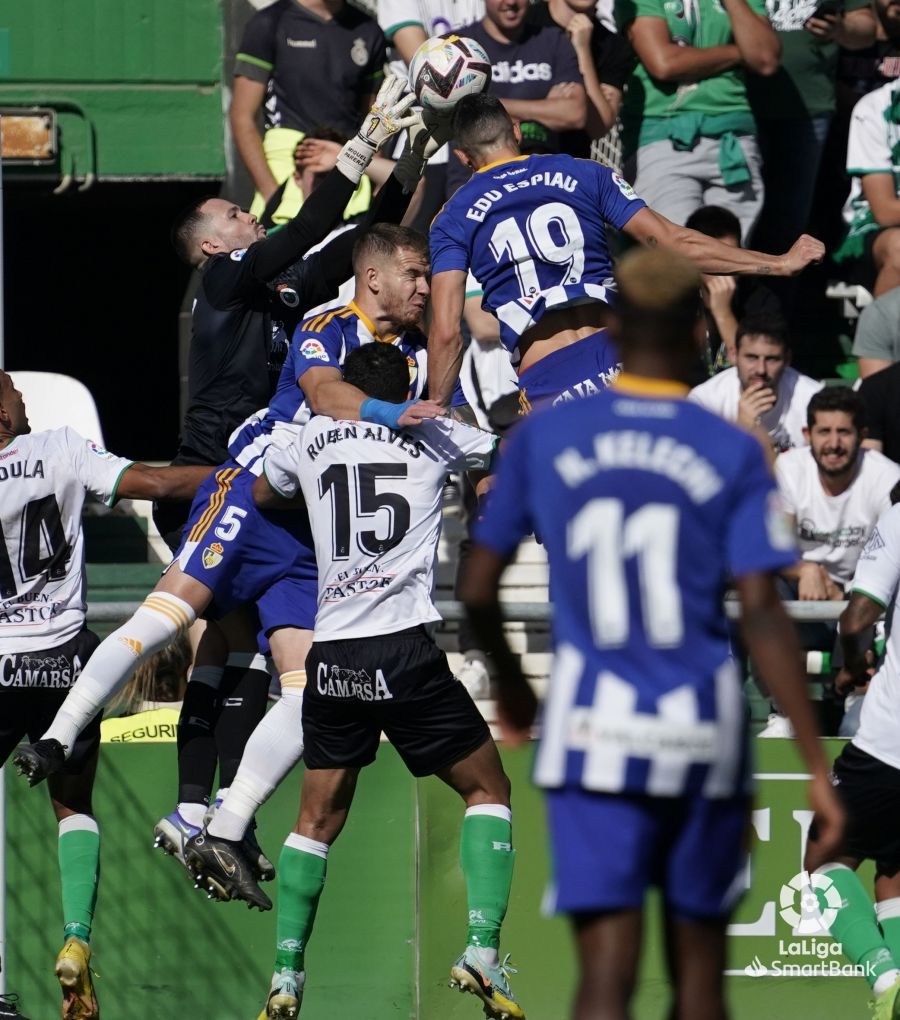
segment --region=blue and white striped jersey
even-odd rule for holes
[[[525,156],[482,168],[460,187],[434,219],[430,234],[432,273],[470,269],[484,291],[483,306],[495,314],[500,322],[501,340],[510,352],[514,352],[520,336],[540,319],[545,310],[588,301],[609,301],[614,284],[605,224],[621,229],[645,204],[622,178],[596,162],[558,154]]]
[[[732,661],[722,600],[728,578],[782,568],[796,561],[795,543],[760,446],[753,437],[682,398],[687,388],[621,376],[611,390],[534,414],[517,426],[501,456],[497,479],[475,539],[505,557],[532,531],[540,535],[549,557],[555,655],[535,770],[535,781],[546,787],[576,786],[595,791],[726,797],[744,790],[749,780],[744,703],[738,673]]]
[[[268,407],[247,419],[229,438],[229,453],[236,462],[257,474],[261,472],[261,457],[267,447],[273,444],[280,448],[289,445],[312,416],[300,383],[303,374],[312,367],[327,367],[341,368],[348,353],[354,349],[371,342],[390,343],[400,348],[407,357],[410,373],[410,400],[421,397],[426,381],[426,339],[419,331],[408,331],[400,335],[379,336],[373,324],[352,301],[344,307],[311,317],[299,325],[294,333],[275,393]]]

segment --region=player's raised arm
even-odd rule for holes
[[[806,689],[806,679],[802,667],[803,655],[795,629],[778,596],[772,575],[767,572],[741,576],[736,583],[742,606],[741,632],[749,654],[773,698],[791,720],[799,749],[812,776],[809,794],[810,803],[816,814],[821,851],[825,857],[838,846],[843,832],[844,814],[829,778],[830,767],[823,750]]]
[[[463,343],[461,324],[465,301],[466,272],[461,270],[450,270],[434,274],[431,281],[433,314],[428,343],[428,370],[429,392],[432,398],[443,405],[448,406],[460,372],[463,354]]]
[[[635,214],[622,228],[628,235],[645,246],[666,248],[688,259],[702,272],[713,274],[795,276],[810,265],[820,263],[825,252],[823,243],[808,235],[801,235],[787,253],[777,256],[731,246],[689,228],[679,226],[649,208],[644,208]]]

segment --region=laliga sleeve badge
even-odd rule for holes
[[[629,183],[619,175],[614,173],[612,175],[612,179],[623,196],[630,201],[634,200],[638,197]]]
[[[224,548],[218,541],[203,549],[202,557],[202,561],[204,568],[211,569],[217,566],[221,563],[223,556]]]
[[[328,361],[329,357],[323,345],[320,341],[313,339],[307,339],[300,345],[300,353],[305,359],[313,360]]]

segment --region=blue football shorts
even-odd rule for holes
[[[751,800],[744,796],[718,800],[699,797],[666,798],[635,794],[606,794],[571,788],[546,790],[554,861],[554,878],[548,894],[548,908],[559,913],[592,913],[641,908],[649,886],[661,888],[669,915],[686,919],[728,917],[746,888]]]
[[[175,561],[184,572],[212,590],[213,601],[205,616],[216,619],[244,604],[255,603],[259,613],[262,632],[267,634],[277,627],[290,626],[314,629],[317,597],[317,573],[314,549],[307,516],[303,510],[261,511],[254,504],[251,490],[256,476],[233,464],[218,469],[198,489]]]
[[[586,397],[601,391],[613,382],[620,368],[619,353],[605,328],[595,333],[549,354],[519,375],[519,389],[533,409],[544,404]]]

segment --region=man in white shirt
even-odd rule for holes
[[[844,386],[820,390],[810,401],[807,414],[808,425],[804,432],[810,447],[791,450],[776,458],[775,475],[787,511],[795,518],[801,561],[784,574],[797,583],[797,596],[802,600],[842,599],[856,567],[857,561],[878,516],[890,506],[890,490],[900,478],[900,466],[877,452],[860,446],[865,437],[864,408],[860,396]]]
[[[805,432],[807,406],[812,395],[822,387],[821,383],[798,372],[790,366],[790,349],[785,326],[779,318],[758,316],[741,320],[736,333],[736,364],[690,390],[689,398],[709,410],[752,431],[761,429],[767,433],[776,453],[806,444]]]
[[[263,472],[253,488],[259,506],[274,506],[282,499],[302,499],[310,518],[318,569],[318,596],[314,641],[305,663],[309,679],[303,695],[304,778],[298,824],[286,840],[278,865],[278,907],[275,970],[262,1019],[296,1017],[306,981],[305,952],[323,885],[329,851],[347,819],[360,769],[374,761],[383,730],[414,776],[436,775],[458,792],[466,804],[460,844],[460,858],[468,893],[468,945],[451,969],[451,981],[480,998],[488,1017],[525,1017],[509,988],[506,961],[499,958],[500,931],[511,887],[513,860],[509,783],[487,725],[430,635],[430,627],[441,619],[431,598],[442,515],[442,489],[448,470],[488,470],[496,440],[493,435],[441,416],[410,432],[318,415],[289,448],[267,450]],[[206,832],[188,841],[185,855],[196,876],[215,892],[260,902],[241,843]],[[406,356],[393,345],[371,343],[347,354],[343,379],[376,400],[392,401],[409,388]],[[236,780],[221,810],[244,788]]]
[[[815,824],[810,831],[804,868],[825,878],[815,883],[821,888],[833,884],[840,895],[841,906],[826,923],[830,911],[823,911],[823,927],[842,947],[850,962],[859,965],[874,993],[875,1020],[887,1020],[900,1014],[900,748],[896,737],[900,726],[900,622],[897,599],[900,576],[900,507],[894,506],[880,516],[858,560],[848,604],[839,621],[844,666],[834,682],[840,691],[868,684],[859,729],[835,761],[832,779],[847,811],[847,826],[839,854],[820,854]],[[886,659],[872,678],[872,627],[884,612],[888,616]],[[874,905],[855,872],[864,859],[875,862]]]
[[[806,601],[842,600],[851,580],[860,555],[880,514],[890,507],[890,491],[900,478],[900,466],[876,451],[860,447],[865,435],[863,402],[858,394],[845,387],[831,387],[814,394],[808,405],[806,434],[810,447],[788,450],[775,460],[775,475],[786,511],[794,518],[801,560],[782,574],[782,596]],[[832,652],[836,626],[830,622],[810,622],[798,626],[803,648]],[[793,735],[783,716],[775,712],[760,737],[789,737]]]

